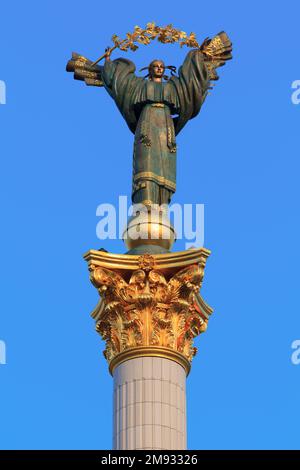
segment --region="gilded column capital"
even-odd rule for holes
[[[126,259],[121,258],[127,255],[118,255],[120,259],[119,269],[109,267],[109,254],[105,254],[107,262],[100,261],[89,259],[91,281],[98,290],[102,300],[93,314],[96,321],[96,329],[106,343],[104,354],[109,364],[111,373],[120,362],[139,355],[158,356],[166,357],[180,363],[188,373],[190,368],[189,364],[196,353],[196,349],[193,345],[194,338],[206,330],[209,316],[212,311],[204,302],[199,293],[204,275],[205,262],[209,252],[205,251],[203,256],[199,256],[195,253],[194,259],[190,259],[191,263],[185,265],[183,256],[182,263],[171,264],[169,254],[166,264],[160,258],[167,255],[152,255],[144,254],[136,257],[135,264],[131,269],[125,268]],[[178,258],[178,253],[174,254]]]

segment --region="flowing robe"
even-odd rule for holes
[[[135,134],[133,162],[133,176],[132,199],[134,203],[140,202],[161,204],[170,202],[171,197],[176,189],[176,135],[180,132],[187,122],[198,114],[207,94],[209,83],[208,73],[202,53],[198,50],[191,50],[187,55],[183,64],[180,68],[177,76],[173,76],[166,82],[155,82],[135,75],[135,65],[131,61],[122,58],[106,62],[101,72],[105,88],[116,103],[130,130]]]

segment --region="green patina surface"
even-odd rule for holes
[[[190,119],[194,118],[199,112],[207,94],[209,83],[208,73],[204,62],[202,53],[198,50],[192,50],[187,55],[183,64],[180,68],[177,76],[171,77],[168,81],[159,83],[135,75],[135,66],[133,62],[122,58],[106,62],[101,71],[105,88],[114,100],[131,131],[135,134],[133,162],[133,178],[132,199],[135,204],[147,200],[157,204],[168,203],[176,189],[176,136]]]

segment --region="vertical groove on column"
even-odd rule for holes
[[[119,365],[114,372],[114,430],[113,437],[115,449],[186,449],[186,421],[185,378],[185,372],[182,366],[168,359],[152,357],[143,357],[129,360]]]

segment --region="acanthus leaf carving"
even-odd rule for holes
[[[200,289],[204,273],[204,267],[199,264],[194,264],[180,270],[168,280],[165,274],[155,269],[155,264],[152,259],[145,258],[139,263],[140,269],[133,271],[129,279],[114,271],[100,267],[94,266],[91,275],[91,280],[98,290],[104,302],[103,312],[97,322],[96,329],[106,342],[105,357],[109,362],[118,354],[129,348],[141,346],[159,346],[172,349],[182,354],[190,361],[197,351],[193,346],[193,339],[205,330],[207,325],[207,320],[203,318],[195,307],[195,295]]]

